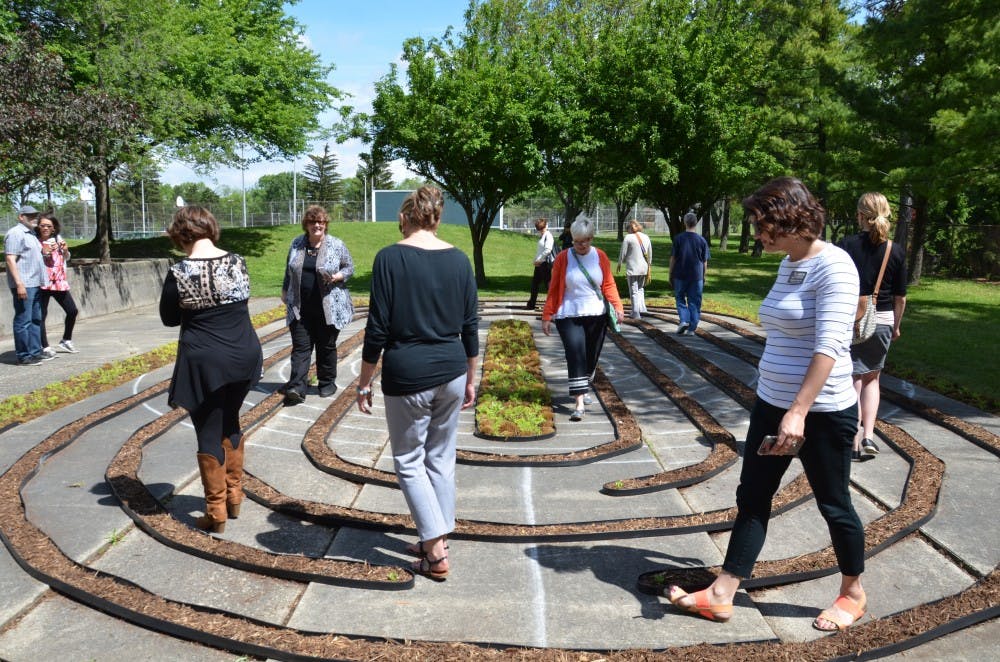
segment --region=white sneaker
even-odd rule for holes
[[[75,348],[71,340],[62,339],[59,344],[59,348],[66,352],[71,353],[78,353],[79,350],[75,349]]]
[[[44,360],[48,359],[55,358],[57,352],[51,347],[46,347],[42,350],[41,354]]]
[[[593,400],[590,394],[588,393],[586,394],[585,394],[583,398],[583,402],[585,405],[589,405],[593,404]]]

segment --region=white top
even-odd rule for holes
[[[568,249],[564,296],[560,306],[553,318],[558,319],[572,317],[604,315],[605,311],[605,304],[595,291],[594,286],[599,290],[602,286],[603,276],[597,251],[591,247],[587,255],[581,256],[576,253],[574,248]],[[582,262],[594,283],[593,287],[578,266]]]
[[[626,266],[626,276],[632,276],[646,275],[648,269],[648,264],[645,255],[651,255],[651,244],[648,235],[641,233],[630,233],[624,238],[619,256],[618,267],[624,262]]]
[[[787,257],[781,262],[775,283],[759,309],[760,322],[767,332],[767,341],[759,365],[758,396],[772,405],[783,408],[790,407],[803,382],[806,371],[814,354],[819,353],[835,358],[835,363],[830,376],[809,411],[826,412],[842,411],[856,402],[856,393],[853,386],[850,347],[859,290],[859,279],[857,269],[847,252],[829,243],[820,253],[809,259],[793,262]]]
[[[534,262],[543,262],[552,252],[554,244],[554,240],[551,232],[546,229],[541,235],[538,241]]]

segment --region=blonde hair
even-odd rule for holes
[[[432,230],[439,224],[444,202],[442,193],[437,187],[425,185],[408,195],[403,202],[400,211],[401,216],[410,227],[417,229]]]
[[[891,209],[885,196],[877,192],[867,192],[860,196],[857,205],[857,209],[862,231],[868,231],[871,242],[877,245],[888,241],[891,215]]]
[[[636,220],[632,218],[629,222],[629,228],[630,232],[637,233],[642,231],[642,225]]]

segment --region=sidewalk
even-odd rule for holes
[[[79,353],[73,354],[57,350],[57,358],[32,366],[20,366],[16,364],[13,336],[0,338],[0,400],[16,395],[22,395],[54,382],[59,382],[105,364],[147,352],[177,339],[179,329],[166,327],[161,323],[157,305],[148,305],[124,311],[78,321],[73,334],[73,343]],[[252,315],[282,305],[278,297],[251,298],[250,307]],[[61,323],[49,327],[49,343],[57,343],[61,337]]]

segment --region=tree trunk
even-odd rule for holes
[[[730,220],[730,199],[727,195],[723,200],[722,220],[719,241],[719,248],[724,251],[727,249]]]
[[[110,245],[112,234],[109,195],[109,178],[102,172],[93,172],[88,175],[95,188],[95,214],[96,218],[95,231],[95,241],[98,245],[99,259],[102,264],[107,264],[111,262]]]
[[[912,235],[913,241],[909,257],[910,262],[909,269],[909,284],[918,285],[922,274],[924,254],[924,246],[928,224],[928,201],[925,196],[917,195],[914,202],[914,219]]]

